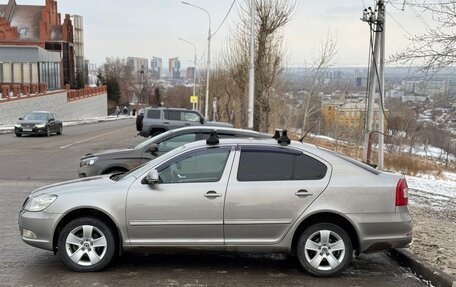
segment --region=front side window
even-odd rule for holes
[[[166,140],[159,143],[158,147],[158,151],[163,152],[168,152],[174,149],[187,143],[192,142],[196,140],[196,135],[195,133],[191,133],[189,134],[185,134],[176,136],[172,138]]]
[[[200,121],[200,117],[197,113],[191,112],[184,112],[184,120],[187,121],[194,122],[198,122]]]
[[[165,166],[159,168],[159,173],[160,183],[185,183],[208,182],[218,182],[221,178],[231,150],[231,148],[211,148],[190,153],[165,164]]]

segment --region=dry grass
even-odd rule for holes
[[[408,175],[427,174],[431,173],[438,177],[441,176],[443,171],[446,170],[456,172],[456,161],[449,162],[447,169],[444,164],[436,161],[430,158],[426,158],[417,155],[405,153],[385,153],[385,159],[384,161],[385,169],[397,171]],[[339,141],[336,145],[335,141],[331,141],[313,137],[311,136],[307,136],[305,141],[328,149],[333,150],[358,160],[362,160],[363,154],[363,147]],[[377,163],[377,152],[373,150],[371,163]]]

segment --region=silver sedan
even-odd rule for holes
[[[252,139],[222,140],[212,137],[207,140],[186,144],[123,175],[107,175],[87,178],[51,185],[36,190],[26,199],[19,217],[19,226],[22,240],[33,246],[57,252],[68,267],[76,271],[97,271],[104,268],[124,250],[139,247],[155,248],[178,248],[267,252],[295,253],[304,269],[316,276],[333,276],[343,271],[350,263],[354,252],[370,252],[396,247],[407,247],[412,240],[412,220],[407,207],[407,183],[402,175],[379,171],[361,163],[316,146],[283,140],[258,140]]]

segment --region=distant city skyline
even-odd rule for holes
[[[196,46],[200,67],[204,66],[207,47],[208,17],[202,11],[183,4],[178,0],[137,0],[131,1],[109,0],[58,0],[59,11],[63,14],[76,14],[84,17],[85,57],[93,63],[100,65],[104,62],[106,57],[140,57],[150,59],[155,56],[164,59],[179,57],[182,63],[182,68],[193,66],[194,51],[191,46],[178,40],[179,37],[193,42]],[[286,66],[293,67],[303,66],[312,61],[327,33],[337,34],[338,50],[335,66],[347,66],[362,67],[367,66],[369,35],[368,25],[360,20],[364,7],[374,6],[375,0],[347,0],[343,1],[323,0],[316,2],[312,0],[298,0],[294,16],[283,32],[285,49],[287,57]],[[425,32],[425,26],[406,4],[403,12],[401,1],[397,0],[394,4],[387,4],[387,26],[386,53],[389,55],[407,47],[409,43],[406,36],[421,34]],[[239,23],[238,13],[245,0],[237,0],[233,9],[226,22],[212,39],[211,59],[214,67],[226,47],[229,32]],[[217,29],[231,6],[232,0],[187,0],[193,4],[202,7],[210,12],[212,23],[212,33]],[[45,0],[16,0],[18,4],[44,5]],[[5,4],[8,0],[0,0],[0,4]]]

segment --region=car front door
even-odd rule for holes
[[[166,245],[170,246],[183,245],[223,245],[223,205],[225,198],[225,193],[228,179],[234,157],[234,149],[231,145],[230,146],[206,148],[195,150],[173,158],[157,167],[160,179],[160,183],[148,185],[143,180],[146,174],[138,178],[129,189],[126,206],[127,226],[131,245],[138,246]]]
[[[265,244],[275,244],[281,241],[291,226],[310,204],[327,186],[330,178],[330,165],[322,162],[299,151],[287,148],[277,147],[242,147],[236,154],[227,190],[224,218],[225,224],[224,231],[226,245]]]

